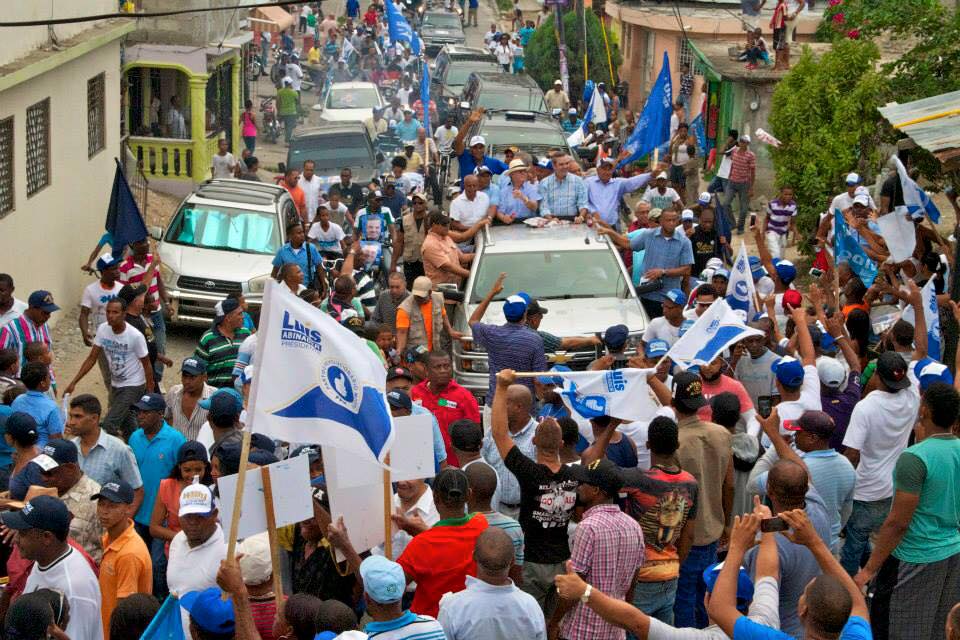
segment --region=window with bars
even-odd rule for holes
[[[689,44],[689,40],[685,37],[681,37],[678,49],[679,66],[679,70],[683,70],[685,64],[689,64],[693,75],[702,75],[702,71],[698,68],[695,57]]]
[[[50,184],[50,100],[48,98],[27,108],[26,113],[26,171],[27,197],[32,196]]]
[[[88,158],[91,158],[105,148],[106,139],[105,124],[105,73],[101,73],[88,80],[87,91],[88,131]]]
[[[0,120],[0,217],[14,210],[15,203],[14,192],[14,119],[13,116]]]

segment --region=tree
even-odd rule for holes
[[[883,103],[888,81],[875,69],[880,51],[870,40],[839,39],[831,50],[818,58],[806,47],[799,60],[780,82],[774,92],[769,120],[773,135],[781,141],[781,147],[771,149],[779,186],[789,185],[794,188],[800,212],[799,226],[810,243],[820,214],[825,210],[831,197],[843,189],[844,175],[853,170],[869,175],[881,164],[878,147],[884,132],[877,124],[883,121],[877,109]]]
[[[554,80],[559,77],[559,55],[553,13],[535,31],[525,51],[525,69],[538,83],[544,91],[551,89]],[[589,72],[589,78],[597,82],[611,83],[611,74],[615,80],[622,60],[619,48],[613,35],[607,30],[612,66],[612,74],[608,61],[601,22],[592,10],[586,12]],[[576,102],[582,94],[584,81],[583,56],[583,25],[576,11],[571,9],[563,13],[567,61],[570,80],[570,98]]]

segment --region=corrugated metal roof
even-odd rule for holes
[[[879,109],[882,115],[896,128],[911,138],[916,144],[929,151],[945,165],[960,165],[960,91],[948,93],[903,104],[891,103]]]

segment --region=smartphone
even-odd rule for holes
[[[772,518],[763,519],[760,524],[760,531],[764,533],[785,531],[789,529],[789,525],[779,517],[774,517]]]
[[[823,276],[824,272],[824,271],[816,267],[812,267],[809,272],[810,276],[814,277],[815,278],[819,278]]]
[[[752,212],[750,213],[749,222],[749,227],[750,229],[754,229],[756,227],[757,223],[757,214],[756,212]]]

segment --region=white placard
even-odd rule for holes
[[[394,419],[395,437],[390,452],[391,483],[406,480],[432,478],[435,474],[433,447],[433,419],[429,414],[414,415]],[[338,469],[338,487],[347,488],[366,486],[372,482],[369,468],[376,465],[362,465],[350,463]],[[326,453],[333,447],[324,447],[325,474],[329,476],[328,464]],[[381,483],[382,473],[378,473],[377,477],[373,482]]]
[[[335,447],[323,447],[324,469],[332,519],[335,523],[342,516],[352,545],[357,552],[361,553],[384,543],[383,469],[368,459]],[[339,562],[344,559],[338,549],[335,553]],[[347,483],[342,482],[345,477],[351,480]]]
[[[277,528],[312,518],[313,514],[308,455],[301,455],[268,466],[273,490],[274,513]],[[267,531],[267,522],[261,473],[259,469],[247,469],[238,532],[238,540]],[[220,477],[217,482],[220,494],[219,505],[221,520],[225,527],[232,521],[232,510],[237,486],[238,474]]]

